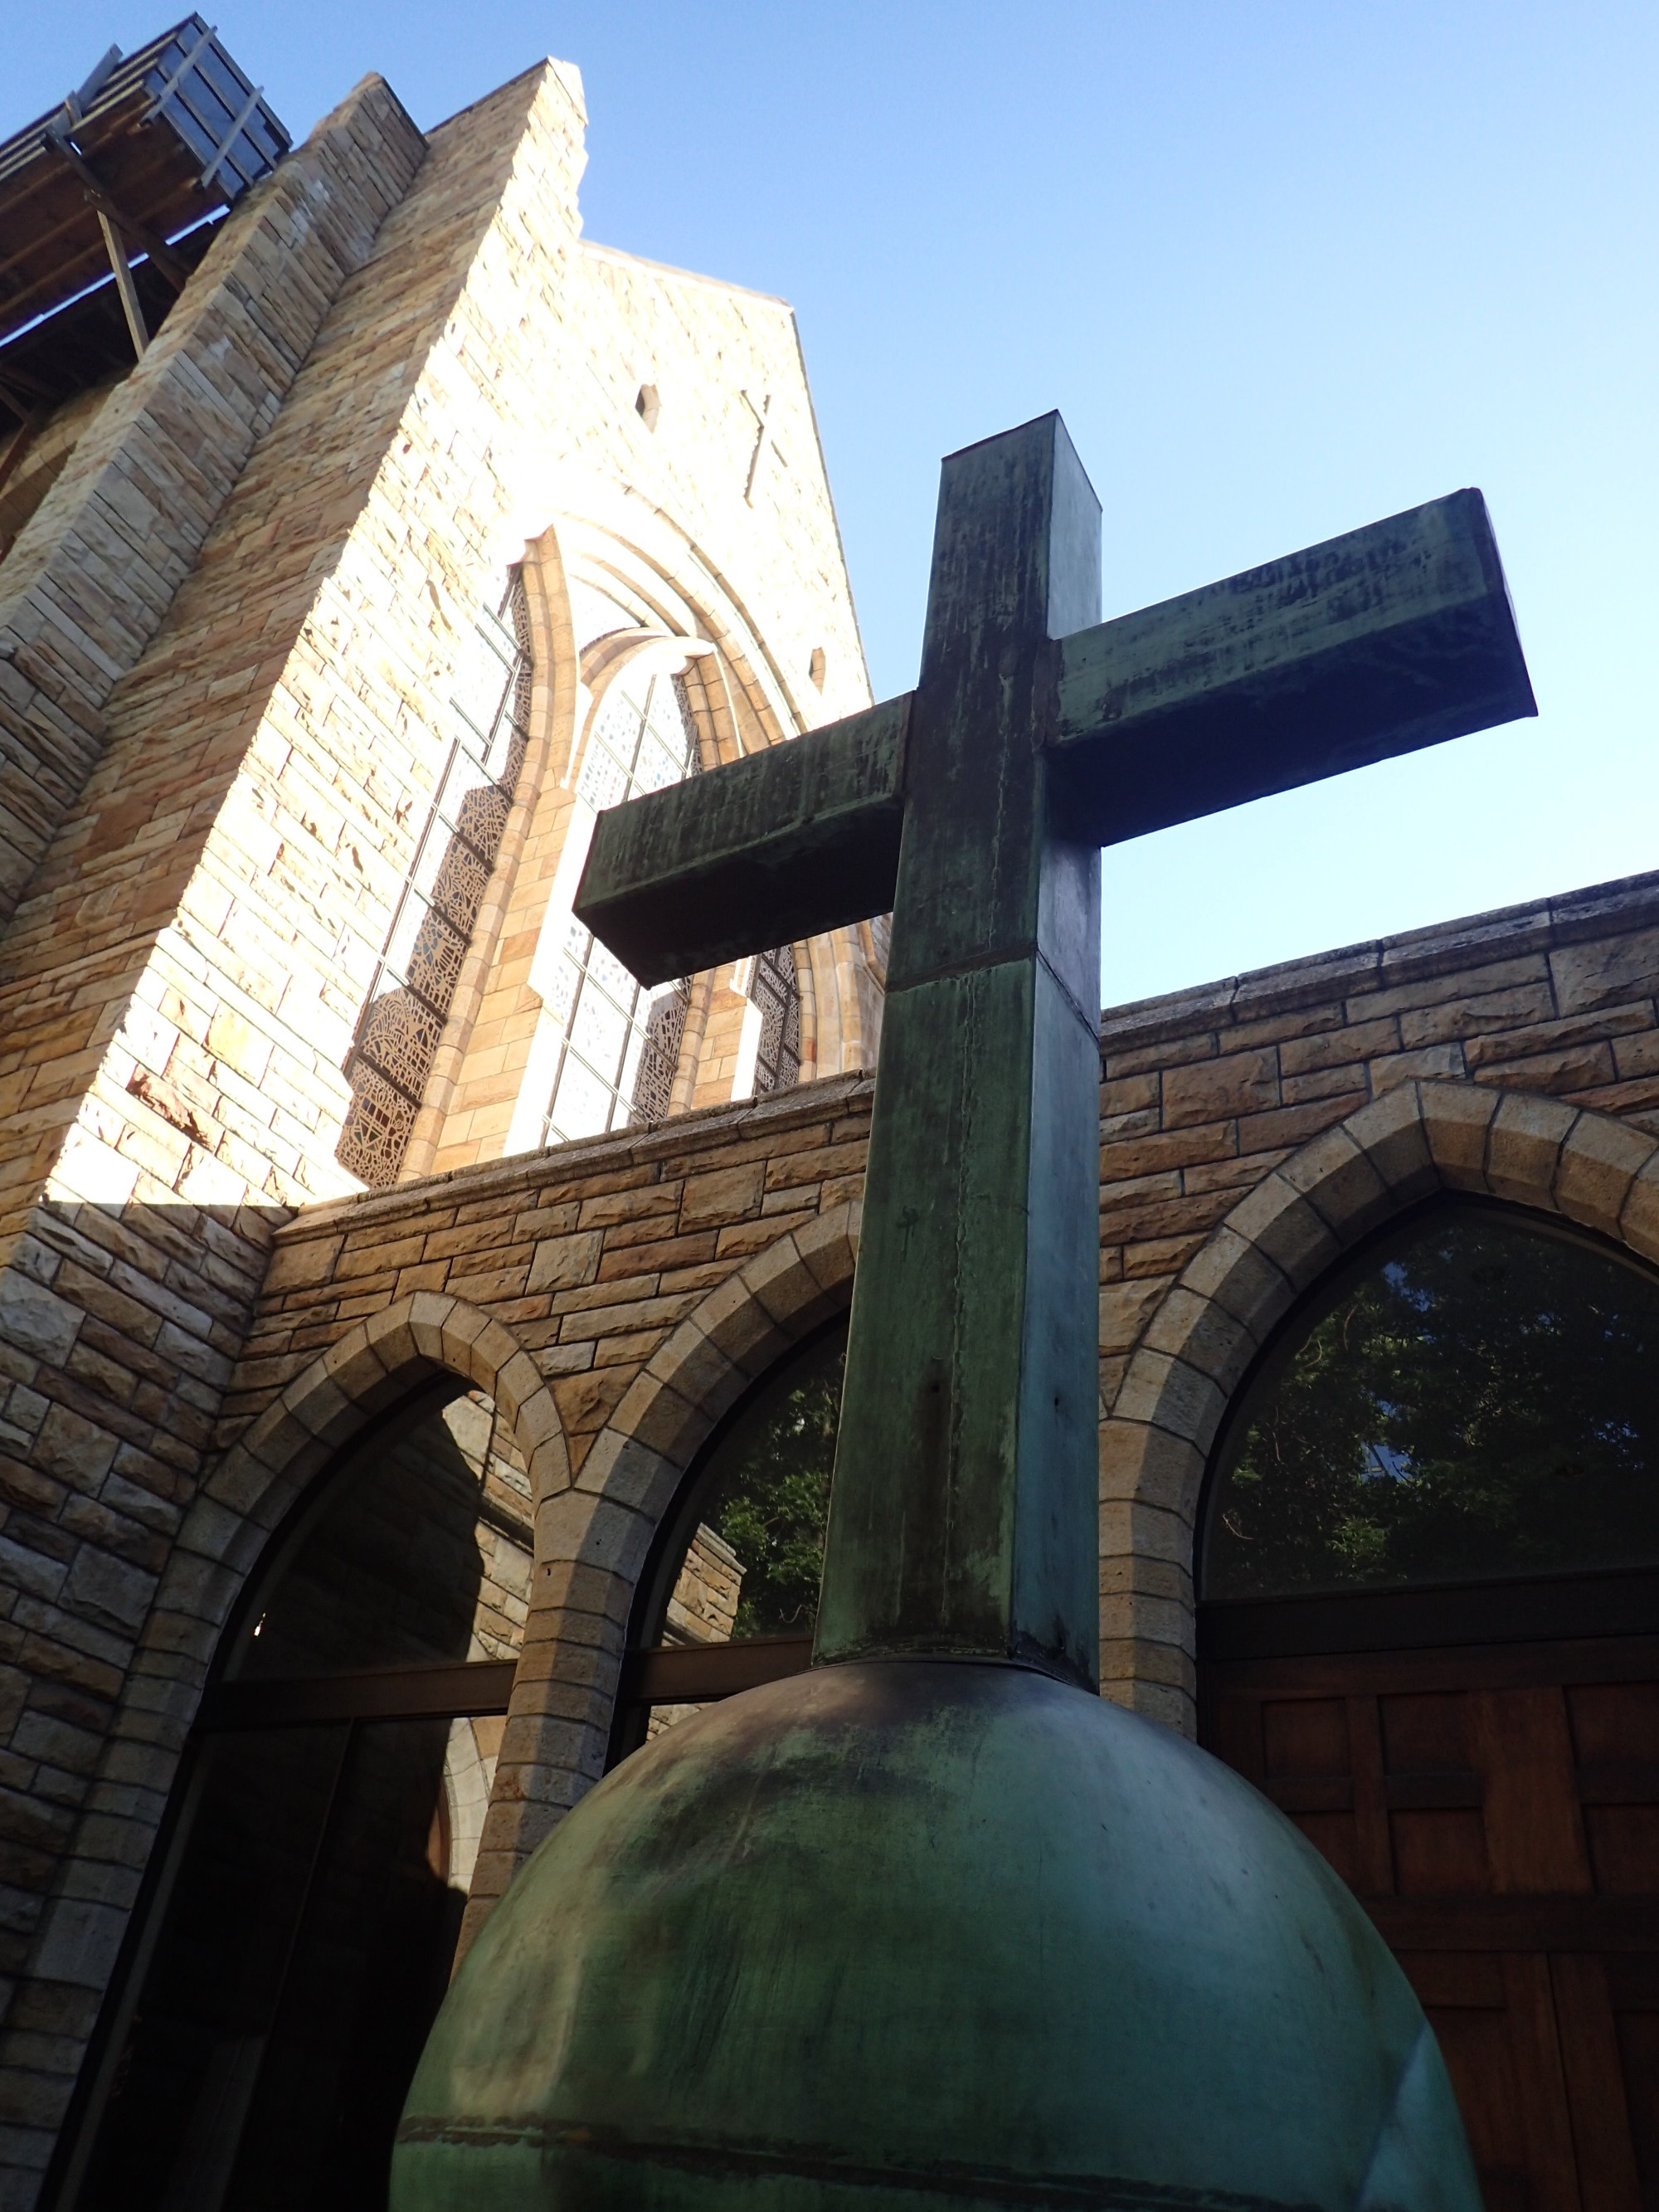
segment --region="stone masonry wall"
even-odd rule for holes
[[[0,1474],[0,1814],[8,1846],[0,1947],[13,2151],[25,2172],[40,2162],[76,2059],[17,2071],[15,2051],[74,2052],[89,2027],[108,1968],[109,1905],[137,1878],[73,1863],[72,1841],[136,1644],[199,1478],[218,1403],[246,1328],[275,1224],[303,1198],[351,1187],[331,1158],[346,1089],[338,1067],[363,984],[345,927],[357,913],[376,951],[401,860],[380,855],[421,788],[355,705],[370,678],[396,688],[404,670],[371,655],[352,681],[329,665],[330,581],[377,577],[381,515],[370,498],[410,392],[499,201],[518,140],[486,123],[479,142],[453,137],[422,166],[412,219],[405,201],[337,297],[278,417],[256,448],[146,654],[110,696],[107,743],[7,933],[0,989],[0,1182],[7,1261],[0,1278],[0,1367],[8,1388]],[[407,720],[412,751],[425,727],[417,703]]]
[[[57,482],[0,564],[0,920],[11,912],[102,750],[110,693],[153,638],[256,442],[270,427],[344,279],[364,261],[384,216],[406,190],[424,152],[421,137],[380,80],[368,79],[233,214],[143,359],[99,410]]]
[[[1191,1521],[1119,1493],[1112,1471],[1143,1410],[1120,1403],[1126,1376],[1179,1281],[1243,1199],[1310,1154],[1328,1131],[1409,1085],[1562,1103],[1566,1115],[1622,1122],[1644,1156],[1659,1138],[1659,874],[1362,945],[1105,1013],[1103,1021],[1101,1285],[1103,1679],[1108,1694],[1191,1726]],[[469,1170],[299,1220],[277,1234],[278,1255],[226,1419],[246,1419],[344,1329],[423,1288],[459,1293],[510,1326],[550,1381],[574,1471],[661,1340],[699,1300],[808,1215],[859,1199],[865,1087],[851,1091],[835,1133],[808,1146],[808,1163],[830,1177],[817,1190],[800,1182],[798,1159],[753,1164],[838,1086],[818,1085],[751,1107],[699,1114],[657,1131]],[[564,1161],[617,1183],[580,1201],[565,1259],[582,1279],[556,1283],[551,1247],[540,1258],[518,1194]],[[701,1181],[688,1200],[662,1162],[696,1139]],[[360,1279],[351,1242],[360,1233],[377,1273]],[[314,1284],[276,1294],[297,1269],[327,1268]]]
[[[1292,1150],[1391,1088],[1413,1079],[1462,1079],[1560,1098],[1659,1133],[1659,874],[1339,951],[1108,1012],[1102,1022],[1102,1378],[1108,1407],[1150,1315],[1186,1263],[1244,1191],[1284,1162]]]

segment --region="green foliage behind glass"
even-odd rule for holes
[[[1558,1571],[1659,1559],[1659,1287],[1620,1263],[1494,1216],[1468,1212],[1441,1216],[1368,1275],[1310,1330],[1258,1395],[1242,1446],[1210,1516],[1204,1595],[1222,1597]]]
[[[710,1469],[712,1492],[702,1516],[733,1550],[744,1568],[733,1637],[811,1634],[815,1623],[846,1347],[844,1325],[810,1347],[765,1387],[720,1444]]]

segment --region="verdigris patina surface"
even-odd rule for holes
[[[396,2212],[544,2207],[1181,2206],[1478,2212],[1476,2185],[1437,2046],[1403,1978],[1362,1912],[1287,1823],[1215,1761],[1097,1698],[1096,1279],[1098,845],[1534,711],[1483,501],[1468,491],[1133,617],[1098,626],[1098,507],[1058,416],[1048,416],[945,462],[921,681],[905,699],[601,817],[577,910],[641,978],[654,981],[893,906],[895,930],[814,1671],[711,1709],[623,1763],[536,1853],[457,1977],[410,2094],[393,2170]]]

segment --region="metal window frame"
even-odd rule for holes
[[[542,1144],[550,1146],[628,1127],[634,1113],[631,1082],[626,1093],[622,1080],[629,1064],[629,1046],[636,1033],[641,1048],[635,1061],[636,1082],[638,1061],[648,1042],[647,1030],[650,1011],[663,993],[635,982],[631,1006],[624,1010],[615,994],[589,970],[595,944],[592,933],[584,930],[585,949],[577,956],[568,943],[562,951],[577,969],[577,981],[562,1024],[558,1052],[547,1091],[547,1105],[542,1115]],[[695,717],[680,678],[653,672],[639,701],[628,761],[600,732],[599,721],[611,691],[590,720],[583,761],[575,785],[578,796],[592,747],[598,744],[624,772],[625,786],[618,805],[639,793],[637,772],[659,684],[672,686],[684,744],[683,779],[698,772],[701,763]],[[574,1041],[574,1028],[589,983],[611,1005],[626,1014],[629,1030],[614,1076],[607,1076]],[[572,1060],[611,1096],[605,1130],[569,1135],[559,1130],[554,1116],[566,1066]],[[632,694],[620,688],[626,676],[618,678],[619,696],[635,707]]]

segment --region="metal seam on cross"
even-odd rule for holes
[[[1091,1034],[1097,1034],[1099,1017],[1081,1001],[1036,942],[1029,940],[939,965],[928,970],[908,976],[897,988],[909,989],[936,981],[948,981],[1025,960],[1035,960],[1053,981],[1079,1019]]]

